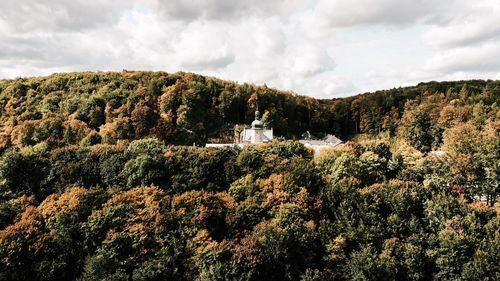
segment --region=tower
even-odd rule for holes
[[[260,120],[260,113],[257,108],[257,110],[255,112],[255,120],[251,123],[252,129],[251,139],[251,143],[262,143],[264,139],[263,138],[263,130],[264,130],[262,122]]]
[[[260,119],[260,113],[257,108],[255,112],[255,119],[251,124],[251,128],[245,128],[243,142],[251,143],[254,144],[267,142],[272,140],[273,138],[273,132],[272,128],[270,129],[264,127],[264,125]]]

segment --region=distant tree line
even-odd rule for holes
[[[249,124],[257,107],[263,112],[264,122],[273,127],[276,135],[296,140],[306,130],[318,136],[331,133],[345,140],[362,133],[373,135],[385,132],[393,136],[399,134],[420,150],[426,152],[442,145],[443,131],[457,123],[471,122],[480,127],[496,119],[500,94],[500,82],[476,80],[468,81],[423,83],[413,87],[398,88],[339,99],[319,100],[261,86],[235,83],[189,73],[141,72],[118,72],[55,74],[47,77],[23,78],[12,80],[0,80],[0,149],[33,145],[44,141],[53,147],[77,144],[112,144],[151,136],[170,144],[203,145],[210,139],[222,138],[233,131],[236,124]]]

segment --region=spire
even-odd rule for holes
[[[261,128],[259,129],[263,128],[263,125],[261,121],[260,120],[260,113],[258,109],[258,104],[255,112],[255,119],[252,123],[252,128]]]
[[[260,113],[258,109],[258,104],[255,112],[255,120],[260,120]]]

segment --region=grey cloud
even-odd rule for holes
[[[35,38],[18,38],[10,36],[3,36],[0,41],[0,60],[4,59],[41,59],[43,54],[42,50],[38,47],[43,44],[41,43],[45,43],[45,39]]]
[[[4,36],[0,42],[0,61],[14,61],[18,64],[27,64],[39,67],[51,67],[59,65],[64,65],[73,64],[77,57],[69,55],[68,52],[72,49],[66,40],[57,39],[53,36],[23,37],[10,37]]]
[[[424,40],[430,45],[442,48],[453,48],[463,46],[478,44],[483,42],[495,40],[500,37],[500,17],[496,16],[500,11],[500,5],[499,5],[496,13],[491,11],[481,16],[474,17],[466,20],[457,21],[448,25],[432,27],[423,35]]]
[[[190,1],[175,1],[160,1],[159,4],[160,9],[164,12],[168,19],[177,20],[175,19],[190,21],[201,18],[214,19],[239,16],[246,8],[245,2],[233,1],[220,1],[212,0]]]
[[[132,2],[127,0],[98,0],[94,1],[82,0],[73,0],[69,1],[61,0],[2,0],[0,3],[0,19],[7,24],[9,29],[18,32],[22,32],[47,31],[47,32],[82,31],[95,28],[100,28],[104,24],[108,25],[117,21],[123,14],[123,12],[132,7]]]
[[[457,37],[442,41],[442,46],[450,48],[455,47],[463,46],[472,45],[487,41],[494,40],[500,38],[500,25],[496,26],[491,26],[495,28],[487,29],[482,31],[474,34],[469,34],[462,37],[457,36]]]
[[[187,61],[181,64],[182,67],[186,68],[186,70],[190,70],[194,71],[201,70],[218,70],[224,68],[235,61],[235,57],[232,53],[227,55],[211,58],[207,58],[203,60],[199,61]]]
[[[365,25],[378,24],[397,26],[403,26],[418,23],[435,23],[440,24],[448,22],[453,18],[452,14],[443,12],[451,9],[454,0],[446,2],[445,1],[423,0],[382,0],[378,1],[366,0],[338,0],[334,1],[324,0],[320,0],[313,10],[313,15],[317,24],[322,27],[344,27]]]
[[[54,68],[91,69],[105,69],[117,64],[117,59],[113,53],[105,46],[100,47],[92,43],[95,39],[82,34],[62,35],[53,34],[51,35],[25,36],[3,36],[0,42],[0,64],[7,67],[31,69],[31,68],[50,69]]]
[[[282,0],[256,0],[252,1],[244,0],[200,0],[194,1],[172,0],[159,0],[159,8],[168,20],[179,20],[188,22],[201,19],[206,20],[210,20],[223,21],[241,19],[256,16],[286,15],[305,4],[303,1],[295,0],[284,1]]]
[[[447,50],[436,55],[427,61],[425,68],[432,71],[437,71],[441,73],[470,72],[485,71],[500,71],[500,41],[496,41],[479,46],[466,47]]]

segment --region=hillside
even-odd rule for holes
[[[332,100],[319,100],[261,86],[235,83],[189,73],[141,72],[124,71],[120,73],[73,73],[0,81],[0,280],[496,280],[500,274],[500,219],[498,207],[500,170],[500,81],[433,82]],[[251,123],[256,105],[264,112],[264,121],[274,127],[276,135],[295,140],[307,129],[317,136],[332,132],[348,142],[316,157],[298,141],[278,140],[266,145],[212,149],[201,147],[206,141],[230,139],[234,125]]]
[[[275,129],[275,134],[287,138],[297,138],[307,130],[315,134],[333,133],[343,139],[347,139],[359,133],[375,134],[386,131],[395,136],[402,118],[409,122],[418,122],[410,116],[418,111],[423,115],[418,129],[429,132],[419,132],[415,135],[426,134],[421,140],[411,139],[412,143],[419,149],[429,150],[442,144],[442,130],[455,121],[463,122],[475,119],[481,125],[497,112],[500,94],[500,81],[471,81],[422,83],[416,86],[375,92],[342,99],[318,100],[260,86],[230,82],[189,73],[139,72],[124,72],[118,73],[79,73],[57,74],[46,77],[0,80],[0,92],[1,128],[0,149],[16,146],[31,145],[44,141],[56,146],[75,144],[82,142],[114,144],[119,141],[153,137],[174,144],[203,144],[209,140],[231,136],[235,124],[250,124],[257,104],[264,113],[264,120]]]

